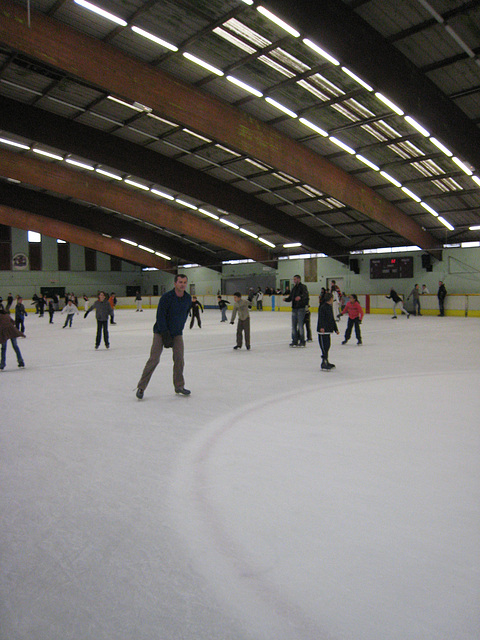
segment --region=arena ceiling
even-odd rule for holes
[[[82,0],[0,0],[0,223],[35,230],[146,265],[169,269],[191,262],[219,269],[222,261],[245,258],[269,264],[291,254],[325,254],[347,263],[351,252],[387,247],[416,246],[440,259],[443,246],[479,241],[480,207],[480,1],[449,0],[267,0],[96,0],[91,4]]]

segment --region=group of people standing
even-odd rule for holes
[[[412,297],[413,305],[413,315],[417,316],[421,316],[421,305],[420,301],[421,295],[428,294],[430,293],[426,285],[423,283],[421,291],[419,284],[415,284],[413,288],[407,297],[407,301]],[[390,294],[385,298],[393,300],[393,314],[392,319],[397,319],[397,309],[409,318],[410,314],[404,307],[403,301],[400,295],[391,287]],[[445,317],[445,300],[447,293],[447,291],[443,281],[439,281],[439,285],[437,295],[439,307],[439,317]]]

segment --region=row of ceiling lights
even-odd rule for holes
[[[164,199],[175,202],[179,205],[201,213],[206,216],[246,235],[271,248],[275,248],[277,246],[268,240],[232,222],[226,217],[222,217],[216,214],[183,199],[172,195],[153,187],[148,186],[129,178],[123,178],[117,174],[100,167],[95,167],[70,157],[65,158],[62,156],[43,149],[38,147],[33,147],[1,136],[0,143],[27,151],[32,151],[37,154],[58,161],[63,161],[71,165],[87,171],[94,171],[106,177],[129,185],[145,192],[149,192]],[[171,258],[165,255],[135,243],[126,239],[122,239],[123,241],[164,258],[170,260]],[[302,245],[299,243],[289,243],[282,245],[286,248],[297,247]]]
[[[448,221],[408,188],[402,185],[399,181],[349,146],[317,125],[300,116],[299,122],[322,137],[326,137],[334,144],[355,157],[364,164],[381,175],[392,184],[424,208],[448,229],[453,231],[454,227]],[[466,164],[457,157],[446,147],[410,116],[406,115],[395,103],[379,92],[375,92],[376,98],[393,110],[397,115],[402,116],[412,127],[426,138],[457,165],[469,177],[480,187],[480,178],[473,173]],[[227,75],[226,79],[248,92],[257,97],[262,97],[272,106],[292,118],[298,118],[297,114],[289,108],[270,97],[266,97],[258,90],[231,75]],[[299,32],[262,6],[256,6],[259,12],[296,38],[300,36]],[[75,0],[76,3],[94,12],[123,26],[127,26],[127,22],[84,0]],[[176,46],[138,27],[132,26],[134,32],[155,42],[161,46],[173,51],[179,51]],[[223,71],[187,52],[183,52],[184,57],[194,63],[201,66],[215,75],[224,76]],[[306,38],[302,42],[335,66],[340,66],[340,62],[323,49],[310,40]],[[341,66],[342,70],[369,92],[374,92],[373,88],[346,67]],[[254,1],[242,0],[247,4],[251,5]]]

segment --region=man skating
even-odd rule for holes
[[[242,300],[240,291],[234,294],[234,300],[233,311],[230,324],[234,324],[235,318],[238,312],[238,317],[236,339],[236,346],[232,347],[236,350],[242,348],[242,336],[245,335],[245,344],[248,351],[251,347],[250,340],[250,325],[249,306],[246,300]]]
[[[161,297],[157,309],[156,323],[153,328],[154,335],[150,355],[137,386],[136,397],[141,400],[160,359],[163,348],[172,348],[173,354],[173,381],[175,393],[186,396],[190,394],[190,390],[186,389],[183,373],[184,367],[184,352],[183,331],[192,303],[192,297],[185,291],[188,281],[187,276],[180,274],[175,276],[174,288]]]

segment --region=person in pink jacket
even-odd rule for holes
[[[357,340],[357,345],[362,345],[362,341],[360,328],[360,324],[364,316],[364,312],[359,302],[356,294],[351,294],[347,303],[340,315],[348,314],[348,321],[343,343],[343,345],[347,343],[351,336],[353,327],[355,327],[355,333]]]

